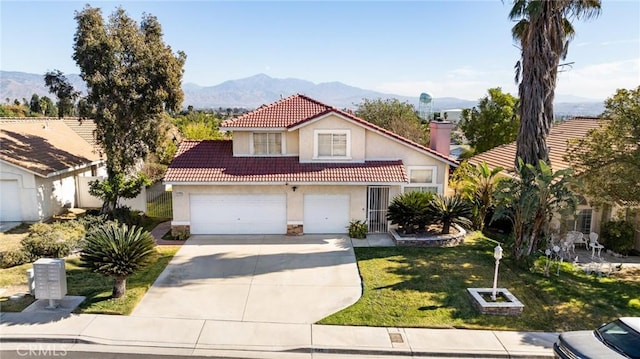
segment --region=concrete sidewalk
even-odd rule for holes
[[[330,326],[310,324],[295,324],[159,318],[81,314],[31,313],[1,313],[0,318],[0,340],[3,351],[17,350],[28,345],[55,345],[58,350],[119,353],[137,353],[192,356],[216,356],[246,358],[308,358],[317,357],[330,358],[348,355],[361,355],[365,357],[395,357],[524,358],[552,358],[552,345],[558,335],[551,333],[535,333],[476,330]]]

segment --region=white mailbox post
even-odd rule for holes
[[[33,263],[35,286],[35,295],[36,299],[49,299],[49,305],[47,308],[52,309],[57,306],[55,300],[62,300],[67,293],[67,285],[64,259],[58,259],[42,258]]]

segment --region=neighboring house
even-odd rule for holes
[[[233,140],[203,141],[183,141],[163,180],[173,188],[173,231],[195,234],[272,234],[345,233],[351,220],[367,221],[370,232],[387,232],[386,212],[390,199],[403,192],[420,191],[445,192],[450,168],[458,163],[448,158],[451,123],[433,123],[431,145],[440,151],[422,146],[343,111],[298,94],[259,108],[222,124],[221,129],[233,132]]]
[[[585,137],[590,130],[598,129],[602,121],[597,118],[585,117],[577,117],[555,125],[551,129],[547,141],[551,165],[554,170],[568,169],[572,165],[563,158],[568,153],[568,140]],[[562,230],[576,230],[586,234],[593,232],[599,233],[601,224],[611,218],[612,211],[597,207],[592,207],[588,202],[588,198],[579,197],[580,201],[575,216],[561,219],[557,215],[551,223]],[[516,150],[516,143],[512,142],[492,149],[472,157],[468,161],[473,164],[484,162],[491,168],[500,167],[505,168],[503,174],[513,176]],[[640,250],[640,241],[637,241],[636,248]]]
[[[0,221],[34,222],[44,220],[61,213],[66,208],[79,207],[79,180],[84,177],[104,175],[104,159],[96,150],[95,146],[79,135],[67,122],[71,123],[78,130],[92,135],[96,125],[91,121],[86,121],[81,125],[77,119],[37,118],[0,118]]]

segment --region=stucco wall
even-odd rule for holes
[[[326,117],[316,121],[299,129],[299,142],[304,145],[300,147],[300,162],[313,162],[322,161],[313,158],[314,152],[314,130],[348,130],[350,133],[350,149],[351,161],[363,162],[365,159],[365,134],[366,130],[362,127],[354,124],[332,114]]]
[[[233,156],[247,156],[251,155],[251,137],[254,132],[248,131],[233,131]],[[281,132],[285,143],[285,155],[297,155],[299,150],[298,131],[294,131],[290,132]],[[277,133],[278,131],[272,131]]]

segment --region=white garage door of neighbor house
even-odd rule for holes
[[[210,195],[200,194],[190,196],[191,234],[286,234],[286,195]]]
[[[346,233],[349,222],[349,195],[304,195],[304,204],[303,227],[304,233]]]
[[[22,219],[19,196],[19,188],[17,180],[0,180],[0,221],[5,222],[10,222],[14,221],[17,222],[22,221]]]

